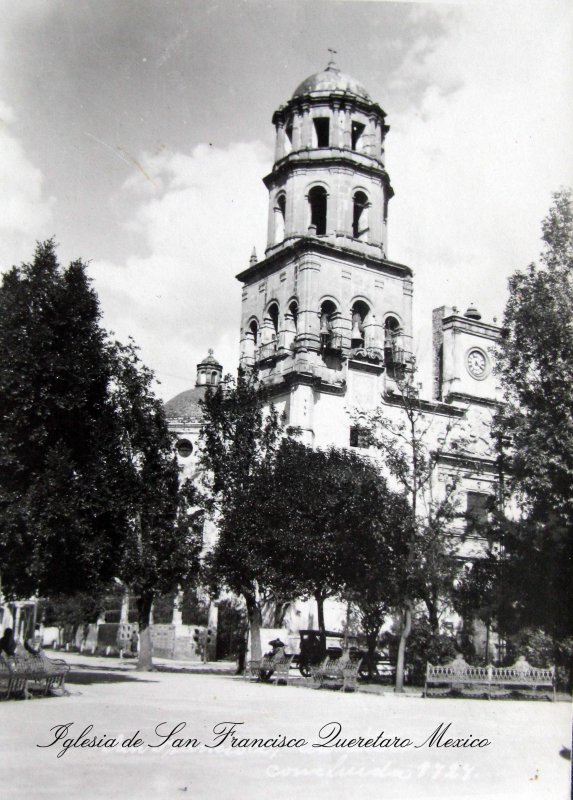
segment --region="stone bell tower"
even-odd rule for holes
[[[272,117],[276,132],[275,163],[264,181],[269,193],[268,237],[264,260],[258,261],[254,251],[247,269],[236,277],[243,283],[241,334],[241,365],[248,370],[256,366],[260,378],[272,391],[275,403],[286,412],[289,424],[301,427],[308,445],[349,445],[350,424],[346,408],[354,403],[374,405],[397,371],[406,367],[411,357],[412,271],[406,266],[390,261],[387,256],[388,205],[393,192],[384,161],[384,143],[388,128],[383,110],[357,81],[341,72],[331,61],[326,69],[306,79]]]

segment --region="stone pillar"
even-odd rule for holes
[[[293,316],[288,310],[284,315],[283,327],[279,334],[278,340],[279,342],[278,349],[283,350],[290,351],[294,342],[296,334],[296,328]]]
[[[265,317],[260,329],[260,341],[261,345],[268,344],[276,338],[276,333],[272,319],[269,317]]]
[[[364,346],[367,348],[375,348],[382,349],[384,340],[383,335],[383,328],[377,321],[375,314],[371,313],[368,316],[368,321],[364,323],[363,327],[364,329]]]
[[[275,155],[275,162],[281,159],[285,156],[285,138],[284,123],[282,120],[277,122],[276,127]]]
[[[251,331],[247,331],[241,341],[241,355],[240,360],[241,366],[248,369],[253,367],[255,363],[255,346],[254,335]]]
[[[129,588],[125,584],[121,602],[120,619],[120,623],[125,624],[129,622],[130,593]]]
[[[318,276],[320,269],[320,263],[308,257],[304,257],[300,259],[298,275],[300,305],[299,309],[297,345],[299,349],[319,350],[320,340],[319,329],[320,325],[318,303]]]
[[[302,145],[302,125],[303,121],[300,112],[296,111],[293,116],[293,130],[292,137],[293,135],[292,149],[295,151],[301,149]]]
[[[351,133],[351,113],[349,108],[347,107],[344,112],[343,137],[343,141],[342,146],[346,149],[351,149],[352,142]]]
[[[176,626],[182,626],[182,610],[181,610],[184,594],[182,590],[178,590],[177,594],[175,595],[173,603],[172,618],[172,624]]]
[[[303,111],[302,122],[302,140],[301,144],[302,148],[310,149],[312,146],[312,120],[309,113],[309,105],[304,105],[302,111]]]

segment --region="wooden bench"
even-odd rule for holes
[[[262,682],[267,682],[276,681],[276,686],[281,682],[287,683],[289,678],[291,664],[294,656],[284,654],[280,657],[268,656],[264,656],[261,660],[249,661],[245,673],[245,677],[249,680],[256,680]]]
[[[60,659],[50,659],[43,653],[36,655],[28,654],[22,655],[17,655],[6,657],[0,656],[0,688],[5,688],[6,699],[18,695],[28,698],[32,692],[37,690],[45,695],[56,690],[66,693],[65,681],[71,667],[64,661]]]
[[[523,658],[519,658],[514,665],[508,667],[474,666],[467,664],[461,655],[449,663],[445,665],[437,665],[427,664],[424,697],[429,696],[430,692],[435,695],[448,693],[455,689],[481,689],[489,697],[506,695],[515,690],[526,690],[538,696],[538,690],[551,689],[550,699],[555,700],[555,668],[534,668]],[[430,691],[429,686],[439,687]]]
[[[317,689],[325,687],[339,688],[343,691],[354,691],[356,690],[359,671],[362,659],[353,659],[344,655],[338,658],[326,657],[322,664],[312,669],[311,672],[312,677]]]

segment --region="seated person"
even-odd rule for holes
[[[12,628],[6,628],[3,635],[0,639],[0,654],[10,657],[19,656],[24,656],[26,652],[25,648],[17,641]]]
[[[285,644],[278,638],[268,643],[273,649],[267,653],[265,653],[265,658],[275,662],[283,659],[285,654]],[[261,669],[260,674],[260,679],[263,681],[268,681],[271,677],[274,671],[273,669]]]
[[[15,656],[17,649],[17,644],[14,635],[13,629],[9,628],[6,628],[3,635],[0,639],[0,653],[4,655],[11,656]]]

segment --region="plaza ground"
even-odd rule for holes
[[[73,665],[69,696],[0,702],[0,796],[16,800],[25,798],[146,799],[240,800],[247,798],[314,800],[367,797],[381,800],[429,798],[472,798],[476,800],[538,798],[557,800],[568,798],[570,761],[566,757],[571,740],[571,710],[569,702],[421,698],[419,691],[396,697],[389,688],[346,694],[294,685],[282,686],[252,684],[232,674],[232,665],[187,666],[158,661],[159,671],[137,674],[134,662],[70,655],[65,658]],[[300,748],[230,748],[230,738],[218,747],[206,747],[218,741],[214,726],[236,721],[238,738],[304,739],[308,743]],[[329,723],[340,723],[341,732],[337,739],[409,739],[413,744],[402,748],[364,747],[318,747]],[[490,740],[488,747],[458,749],[439,746],[430,737],[439,726],[448,726],[446,738]],[[109,748],[71,747],[59,757],[66,738],[74,742],[89,725],[94,725],[87,738],[115,738],[117,745]],[[47,747],[57,734],[56,726],[70,726],[57,744]],[[176,740],[198,739],[199,746],[172,747]],[[136,747],[123,747],[121,742],[134,736],[144,742]],[[168,733],[181,723],[186,725],[166,741]]]

